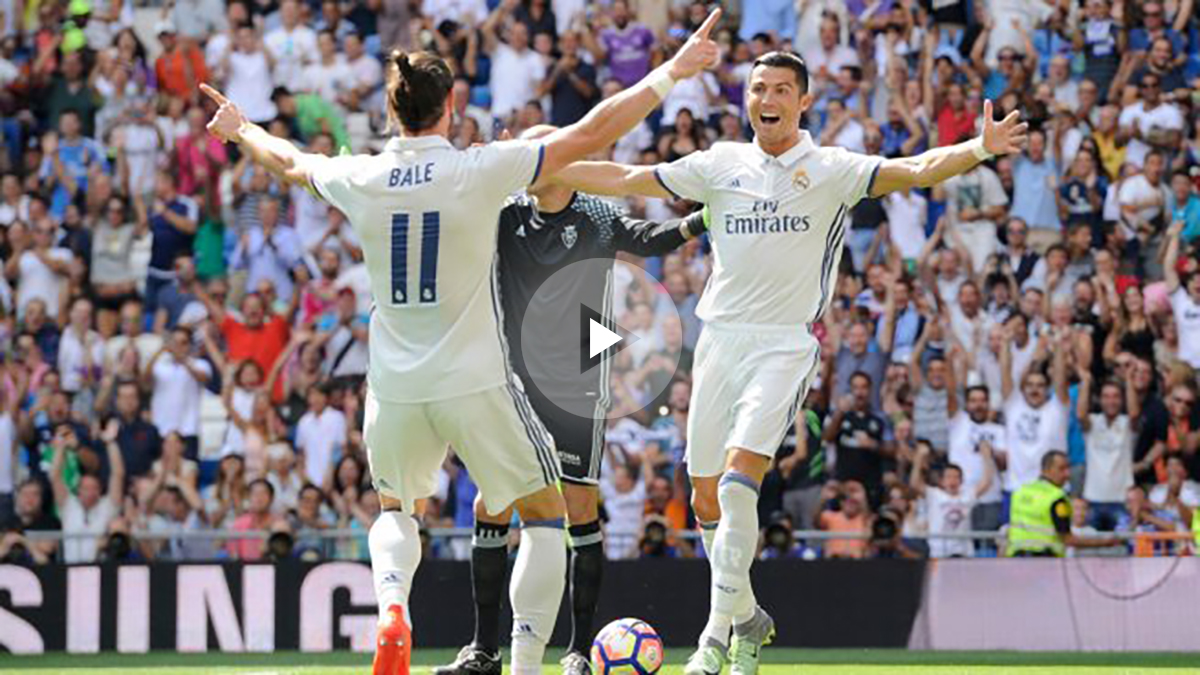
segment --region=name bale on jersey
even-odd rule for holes
[[[411,187],[426,184],[432,182],[432,170],[435,164],[431,162],[423,165],[410,166],[406,167],[399,167],[392,169],[389,175],[388,188],[405,187]]]
[[[780,205],[778,200],[756,200],[749,215],[725,213],[725,232],[732,235],[745,234],[802,233],[812,229],[809,215],[799,216],[779,213]]]

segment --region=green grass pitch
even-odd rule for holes
[[[806,650],[771,648],[764,650],[763,675],[998,675],[1178,675],[1200,673],[1200,654],[953,652],[916,652],[901,650]],[[146,655],[50,655],[30,657],[0,655],[0,673],[87,675],[181,675],[185,674],[298,675],[359,675],[369,672],[370,657],[361,654],[341,653],[317,655],[285,652],[273,654],[213,654],[183,655],[163,652]],[[417,650],[414,673],[428,674],[430,665],[447,662],[454,654],[449,650]],[[687,649],[677,648],[668,651],[668,665],[662,672],[666,675],[680,675]],[[543,671],[549,675],[559,670],[550,664]]]

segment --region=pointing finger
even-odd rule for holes
[[[984,99],[984,110],[983,115],[985,124],[993,121],[993,112],[992,103],[990,99]]]
[[[697,37],[702,40],[707,40],[712,30],[722,15],[722,9],[718,7],[708,16],[696,33]]]
[[[1013,110],[1006,116],[1002,122],[1003,125],[1011,125],[1015,123],[1019,118],[1019,113],[1017,110]]]
[[[198,86],[202,92],[208,96],[215,102],[220,105],[224,105],[230,102],[225,96],[214,88],[207,84],[202,83]]]

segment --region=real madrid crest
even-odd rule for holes
[[[807,173],[803,168],[799,168],[793,175],[793,184],[798,189],[807,189],[810,185],[810,180]]]
[[[568,249],[573,248],[578,238],[576,227],[575,225],[566,225],[563,230],[561,237],[564,244]]]

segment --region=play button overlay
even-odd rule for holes
[[[637,335],[612,323],[610,319],[586,305],[580,304],[580,336],[587,336],[587,341],[580,350],[580,372],[584,373],[601,364],[604,359],[608,358],[641,339]],[[612,325],[616,330],[610,329]]]
[[[520,323],[520,348],[512,349],[513,327],[508,325],[510,352],[515,368],[539,413],[549,404],[557,408],[546,415],[564,411],[585,419],[622,417],[650,407],[661,409],[684,349],[682,322],[669,293],[653,276],[631,262],[595,259],[571,263],[543,280],[533,291]],[[506,322],[520,309],[505,306]]]

